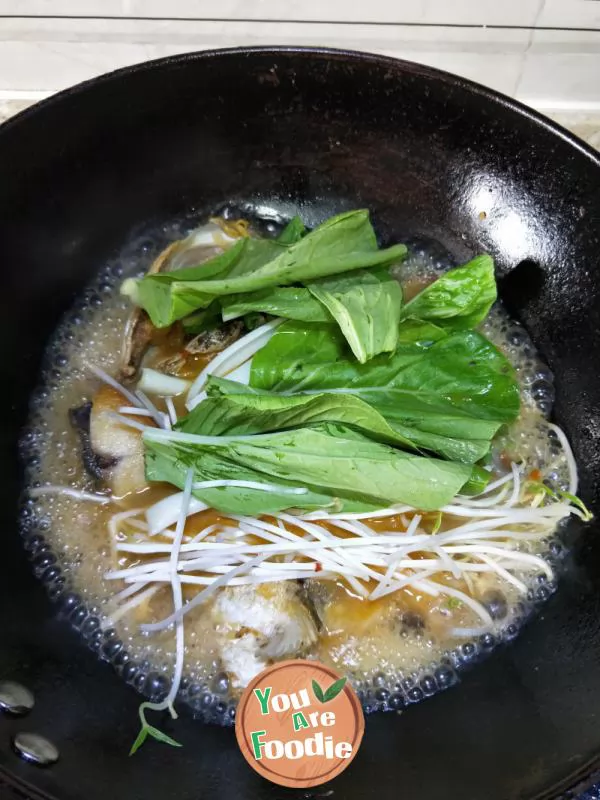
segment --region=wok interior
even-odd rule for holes
[[[374,222],[383,240],[433,241],[460,262],[481,249],[493,253],[499,268],[501,293],[513,316],[523,321],[556,375],[556,416],[569,435],[581,467],[581,495],[594,506],[600,484],[597,433],[600,384],[590,363],[600,322],[597,262],[598,166],[565,141],[499,103],[429,71],[384,60],[278,52],[179,59],[102,82],[31,111],[0,131],[0,171],[6,176],[0,200],[0,225],[5,243],[2,329],[10,392],[3,393],[5,433],[14,447],[46,340],[83,285],[116,253],[131,234],[178,218],[200,219],[229,201],[262,215],[301,213],[309,226],[338,211],[363,206],[373,209]],[[504,797],[509,791],[532,795],[586,766],[600,746],[590,720],[599,703],[594,683],[595,581],[600,580],[593,526],[575,557],[574,575],[567,578],[545,613],[514,645],[466,678],[462,686],[398,720],[392,716],[372,721],[363,749],[382,777],[384,796],[393,796],[400,768],[394,753],[404,752],[420,794],[435,796],[438,778],[426,766],[432,747],[449,770],[454,795]],[[18,481],[13,450],[5,469],[4,528],[12,533],[3,566],[2,630],[6,632],[5,671],[21,661],[41,692],[46,680],[59,681],[63,698],[77,696],[80,673],[64,669],[69,660],[91,672],[99,695],[77,710],[70,701],[60,711],[74,728],[73,753],[85,747],[84,719],[93,719],[107,731],[117,718],[105,705],[107,696],[134,707],[137,698],[62,632],[60,641],[49,642],[50,611],[24,560],[13,528]],[[189,741],[202,740],[203,758],[183,757],[182,787],[200,774],[224,781],[225,755],[216,756],[216,741],[228,759],[235,759],[233,740],[189,724]],[[339,779],[345,798],[369,796],[371,776],[358,759],[349,776]],[[77,771],[80,786],[87,758],[65,760],[65,786]],[[472,758],[478,758],[492,780],[467,775]],[[114,777],[123,789],[149,777]],[[248,775],[240,768],[233,796],[238,796]],[[498,752],[511,754],[511,770],[502,767]],[[57,713],[56,696],[45,713]],[[444,738],[450,719],[455,732]]]

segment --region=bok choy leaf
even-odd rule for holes
[[[300,217],[296,215],[288,222],[278,236],[277,241],[281,244],[292,244],[300,240],[307,232],[306,228]]]
[[[334,505],[341,509],[365,509],[403,503],[430,511],[446,504],[461,490],[481,490],[486,484],[487,474],[478,467],[410,454],[371,440],[342,425],[324,424],[317,427],[246,437],[204,437],[177,431],[147,430],[143,436],[146,452],[146,473],[149,480],[167,481],[182,487],[189,469],[194,469],[194,481],[218,479],[239,479],[280,483],[284,487],[306,487],[310,492],[293,496],[233,487],[194,490],[194,494],[210,506],[225,513],[262,514],[292,506],[306,509]]]
[[[474,328],[486,317],[497,296],[493,259],[484,253],[466,264],[448,271],[419,293],[405,305],[402,311],[402,318],[414,318],[432,322],[449,330],[456,330]]]
[[[353,273],[335,276],[308,284],[308,289],[326,308],[338,324],[352,351],[359,362],[364,363],[379,353],[394,351],[398,342],[398,331],[402,302],[402,291],[398,282],[390,274],[388,269],[364,270]]]
[[[434,325],[411,321],[400,325],[399,345],[391,356],[377,356],[364,365],[353,360],[339,331],[324,325],[301,325],[292,322],[283,324],[265,347],[253,357],[250,378],[250,387],[293,396],[303,392],[309,395],[334,394],[357,397],[377,411],[397,434],[411,441],[414,447],[433,451],[453,460],[468,461],[477,460],[487,453],[491,440],[501,425],[515,419],[520,409],[519,389],[508,360],[488,341],[475,331],[461,331],[447,335]]]
[[[207,387],[208,397],[178,424],[178,429],[190,433],[209,435],[247,435],[316,425],[323,422],[336,422],[357,430],[369,438],[411,451],[431,451],[451,460],[472,464],[487,455],[492,437],[498,429],[500,423],[487,420],[475,420],[459,417],[455,423],[469,429],[465,436],[458,438],[419,428],[420,419],[410,419],[405,423],[390,413],[388,419],[377,409],[355,395],[337,393],[282,395],[249,390],[246,386],[225,379],[210,378]]]
[[[213,278],[215,258],[196,268],[150,275],[138,280],[127,280],[121,289],[137,304],[145,309],[156,327],[164,327],[198,309],[207,307],[215,297],[255,291],[277,286],[285,286],[366,267],[398,263],[407,253],[405,245],[396,245],[380,251],[366,209],[341,214],[328,220],[306,235],[289,245],[276,240],[244,238],[225,253],[216,258],[227,260],[228,267],[219,266],[218,274]]]
[[[474,331],[458,331],[425,346],[420,339],[422,327],[412,327],[410,337],[414,340],[401,342],[392,356],[378,356],[365,365],[352,360],[345,342],[339,332],[326,325],[309,325],[289,322],[281,325],[265,347],[253,357],[250,384],[254,388],[289,393],[330,391],[355,394],[370,402],[400,403],[411,398],[428,406],[456,409],[476,418],[512,421],[519,412],[519,392],[512,368],[507,360],[486,338]]]
[[[325,306],[311,294],[308,288],[302,287],[274,287],[250,293],[221,297],[223,321],[228,321],[251,312],[257,312],[293,320],[309,322],[334,322],[333,318]]]

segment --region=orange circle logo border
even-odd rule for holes
[[[291,788],[308,788],[320,785],[333,779],[349,766],[358,751],[363,737],[365,725],[361,704],[353,688],[346,681],[340,690],[335,691],[334,684],[340,681],[340,675],[331,668],[317,661],[295,659],[276,663],[264,670],[251,681],[244,691],[237,708],[235,727],[237,741],[244,758],[258,774],[276,784]],[[264,754],[276,745],[276,753],[268,757]],[[310,740],[312,749],[319,752],[307,752]],[[334,694],[327,699],[327,689]],[[314,693],[320,691],[321,699]]]

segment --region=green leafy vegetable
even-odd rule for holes
[[[363,270],[310,282],[306,287],[278,287],[222,298],[223,317],[225,321],[241,316],[250,311],[258,311],[271,315],[304,322],[337,322],[358,360],[364,363],[378,353],[393,351],[398,341],[398,327],[402,302],[402,291],[397,281],[391,277],[388,270],[377,269],[371,271]]]
[[[411,319],[406,319],[401,322],[398,331],[398,343],[401,345],[413,345],[421,349],[426,349],[439,340],[444,338],[449,334],[443,328],[432,323],[421,320]]]
[[[450,270],[418,294],[403,307],[402,316],[430,321],[449,330],[455,330],[473,328],[486,317],[497,296],[493,259],[489,255],[485,254],[477,257],[463,266]]]
[[[333,318],[326,308],[312,295],[308,288],[300,287],[274,287],[250,293],[229,296],[221,298],[223,320],[227,321],[254,311],[298,321],[315,322],[333,322]]]
[[[281,492],[235,487],[194,490],[193,494],[211,507],[223,512],[255,516],[262,513],[274,513],[283,509],[300,506],[312,510],[320,508],[336,508],[340,506],[340,502],[318,486],[308,487],[284,478],[276,479],[253,467],[246,462],[230,462],[226,449],[208,448],[201,449],[190,444],[157,440],[152,442],[145,440],[145,454],[146,476],[148,480],[168,482],[180,488],[184,488],[187,471],[190,467],[195,468],[195,480],[243,480],[280,486]],[[368,504],[356,506],[352,505],[347,510],[358,511],[376,507]],[[302,487],[308,490],[299,496],[290,491]]]
[[[135,304],[145,308],[156,328],[165,327],[199,309],[204,309],[212,303],[218,293],[209,294],[201,290],[208,284],[214,284],[216,279],[240,280],[245,274],[252,273],[282,254],[287,248],[275,240],[263,239],[242,238],[222,254],[198,266],[167,272],[150,274],[139,280],[130,279],[125,281],[121,288],[121,293],[130,297]]]
[[[308,288],[315,298],[321,302],[335,319],[358,361],[364,363],[379,353],[394,351],[398,342],[398,331],[402,302],[402,291],[397,281],[389,275],[389,270],[381,270],[370,271],[364,270],[320,280],[309,284]]]
[[[390,422],[376,409],[355,395],[342,393],[283,395],[249,391],[247,387],[227,379],[210,378],[207,386],[208,398],[198,405],[179,423],[178,428],[186,432],[203,435],[246,435],[284,430],[327,422],[335,422],[352,427],[372,439],[410,450],[428,450],[461,462],[474,463],[487,453],[491,439],[498,427],[498,423],[486,421],[475,421],[473,428],[481,437],[477,440],[472,432],[468,438],[457,439],[434,433],[427,433],[400,422]]]
[[[156,327],[164,327],[198,309],[208,306],[215,297],[255,291],[280,285],[287,285],[366,267],[392,264],[403,259],[407,253],[405,245],[397,245],[379,251],[367,211],[361,210],[344,213],[330,219],[302,238],[288,245],[273,240],[245,238],[219,257],[218,277],[213,278],[215,258],[199,267],[147,276],[139,280],[125,282],[122,291],[145,309]]]
[[[473,417],[511,421],[519,412],[519,393],[513,370],[507,360],[486,338],[474,331],[462,331],[450,334],[426,346],[417,338],[411,342],[404,340],[391,356],[378,356],[366,364],[359,364],[350,358],[344,341],[339,332],[326,325],[306,325],[290,322],[280,326],[266,346],[255,355],[252,362],[250,385],[254,388],[288,393],[334,391],[356,394],[369,402],[385,403],[386,407],[411,398],[426,405],[451,407]],[[418,338],[422,328],[418,327],[411,335]]]
[[[353,360],[340,333],[328,325],[300,325],[292,322],[281,325],[267,345],[252,360],[250,387],[288,394],[307,392],[313,394],[330,393],[358,397],[375,409],[397,433],[412,441],[415,446],[438,452],[448,458],[463,461],[478,460],[488,451],[490,441],[502,424],[514,420],[520,411],[519,390],[512,369],[504,356],[484,337],[473,331],[458,331],[432,342],[430,337],[440,329],[413,323],[400,337],[401,342],[392,356],[377,356],[363,366]],[[447,437],[445,443],[434,437]]]
[[[219,479],[236,479],[261,481],[288,487],[307,487],[309,493],[294,495],[228,487],[224,489],[195,489],[194,494],[212,507],[227,513],[259,514],[289,507],[311,508],[328,506],[338,501],[345,510],[347,501],[367,509],[402,503],[426,510],[434,510],[446,504],[466,485],[482,490],[487,481],[487,474],[477,467],[410,454],[371,440],[344,426],[328,423],[315,427],[250,437],[204,437],[177,431],[147,430],[143,436],[146,452],[146,474],[148,479],[166,481],[182,487],[189,469],[193,469],[195,481]]]
[[[186,333],[195,335],[216,328],[221,322],[221,309],[218,301],[214,301],[206,308],[198,311],[186,317],[182,320],[182,324]]]
[[[286,430],[326,422],[337,422],[360,430],[366,435],[389,443],[413,447],[412,442],[395,432],[386,422],[378,412],[360,399],[351,395],[325,394],[285,396],[263,393],[242,394],[234,389],[232,394],[227,393],[228,386],[235,386],[235,382],[221,379],[210,379],[207,388],[211,396],[198,405],[177,425],[178,429],[188,433],[218,436],[246,435]]]
[[[286,225],[277,238],[277,241],[281,244],[292,244],[300,240],[307,232],[306,228],[300,217],[296,215]]]

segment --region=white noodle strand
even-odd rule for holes
[[[101,504],[107,504],[113,502],[113,498],[111,496],[87,492],[60,485],[49,484],[44,486],[32,488],[29,492],[31,497],[40,497],[46,495],[58,495],[67,496],[77,500],[84,501],[95,502]]]
[[[554,424],[549,424],[549,428],[555,433],[563,449],[567,463],[569,474],[569,494],[576,495],[578,488],[578,473],[575,458],[570,444],[566,435],[561,428]]]
[[[113,378],[101,368],[91,364],[88,364],[86,368],[94,374],[105,383],[115,389],[125,397],[128,399],[132,406],[140,407],[140,401],[134,394]]]

